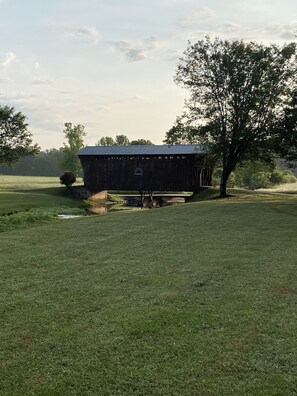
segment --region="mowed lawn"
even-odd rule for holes
[[[66,188],[60,185],[58,177],[33,177],[0,175],[0,215],[15,212],[39,208],[62,207],[77,206],[78,204],[71,194],[67,194]],[[80,178],[78,182],[82,182]]]
[[[196,202],[158,209],[115,213],[69,220],[53,220],[48,223],[0,233],[1,298],[0,395],[38,395],[113,395],[227,395],[297,395],[297,275],[297,197],[251,196]]]

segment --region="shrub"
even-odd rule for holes
[[[293,183],[297,182],[297,178],[295,176],[292,172],[293,171],[288,170],[284,170],[286,171],[283,171],[283,179],[282,183]]]
[[[279,184],[283,183],[283,173],[279,168],[275,168],[272,172],[270,178],[271,183],[274,184]]]
[[[61,184],[66,186],[68,190],[72,185],[72,184],[76,182],[76,178],[75,173],[67,171],[69,172],[64,172],[64,174],[60,176],[60,182]]]
[[[254,190],[256,189],[263,188],[267,188],[271,187],[270,174],[269,172],[257,172],[252,175],[250,181],[250,185],[249,187]]]

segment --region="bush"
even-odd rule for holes
[[[285,170],[284,172],[283,170],[283,176],[282,183],[293,183],[297,182],[297,179],[293,173],[289,170]]]
[[[72,185],[72,184],[76,182],[76,177],[74,173],[72,172],[64,172],[64,174],[60,176],[60,182],[61,184],[66,186],[69,189]]]
[[[268,172],[258,172],[256,173],[255,173],[251,176],[249,188],[253,189],[253,190],[261,188],[267,188],[271,187],[272,184],[270,180],[270,173]]]
[[[52,211],[37,209],[33,209],[28,211],[23,212],[19,212],[8,215],[0,216],[0,232],[2,232],[22,226],[26,226],[26,225],[40,222],[48,220],[54,217],[55,213]]]
[[[271,174],[270,179],[270,180],[272,184],[279,184],[283,183],[283,180],[284,176],[282,171],[278,168],[275,168]]]

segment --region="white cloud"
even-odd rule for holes
[[[39,70],[40,69],[40,65],[39,62],[35,62],[34,67],[35,70]]]
[[[124,54],[127,60],[131,62],[140,61],[144,60],[148,58],[148,53],[158,47],[158,40],[153,36],[146,39],[137,41],[129,41],[125,40],[112,43],[113,47],[115,48]]]
[[[9,52],[7,53],[1,58],[0,59],[0,67],[6,67],[12,62],[16,59],[16,55],[13,52]]]
[[[228,33],[236,31],[240,29],[240,26],[236,24],[232,23],[226,23],[217,26],[218,31],[222,32],[223,33]]]
[[[199,7],[194,9],[191,13],[179,19],[178,24],[183,27],[186,27],[196,25],[199,21],[199,23],[211,20],[215,17],[215,11],[207,7]]]
[[[292,40],[296,38],[296,34],[292,32],[288,31],[282,33],[281,32],[280,37],[287,40]]]
[[[50,85],[54,84],[54,81],[49,79],[45,79],[38,77],[33,79],[32,84],[37,85]]]
[[[3,83],[12,83],[15,81],[9,78],[0,78],[0,82]]]
[[[66,33],[71,36],[81,39],[83,41],[91,43],[97,43],[101,38],[101,36],[99,32],[94,27],[90,27],[84,26],[86,27],[73,28],[69,28],[65,29]]]
[[[292,33],[296,32],[297,28],[297,22],[292,22],[294,23],[282,24],[276,24],[264,27],[265,28],[260,29],[261,32],[265,34],[273,34],[287,32],[292,32]]]
[[[141,101],[146,101],[147,99],[147,98],[139,94],[135,94],[132,98],[132,100]]]

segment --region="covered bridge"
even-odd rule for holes
[[[83,169],[85,186],[92,194],[104,190],[149,191],[190,191],[197,192],[202,187],[211,185],[211,177],[212,173],[210,168],[206,167],[205,163],[207,151],[204,145],[134,145],[130,146],[95,146],[82,148],[78,153]]]

